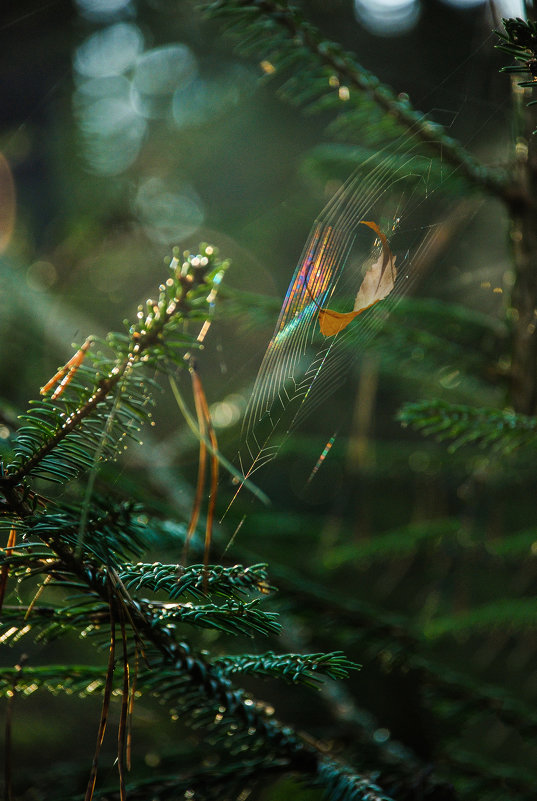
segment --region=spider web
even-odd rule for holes
[[[409,289],[419,276],[426,252],[433,242],[437,224],[424,225],[422,206],[449,176],[445,173],[433,179],[431,175],[432,158],[411,153],[401,156],[401,150],[379,161],[373,156],[339,189],[315,221],[286,293],[276,326],[258,372],[243,420],[239,462],[245,479],[274,459],[288,435],[344,383],[352,359],[348,352],[362,350],[383,324],[392,308]],[[318,324],[319,307],[329,305],[349,312],[364,272],[379,255],[382,245],[372,232],[359,223],[366,220],[375,222],[387,237],[396,260],[397,276],[394,289],[388,298],[367,311],[334,337],[321,337]],[[419,208],[421,213],[419,221],[413,218]]]

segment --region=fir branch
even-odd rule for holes
[[[241,602],[233,600],[228,600],[219,605],[213,604],[196,605],[189,602],[181,604],[175,603],[160,603],[152,601],[142,604],[153,616],[154,621],[158,620],[162,625],[167,626],[180,622],[224,632],[233,635],[245,635],[254,637],[256,633],[266,635],[280,633],[280,624],[276,621],[277,613],[265,612],[258,609],[258,598],[248,602]]]
[[[137,636],[143,643],[148,666],[139,677],[141,684],[164,700],[169,707],[174,703],[184,720],[197,727],[202,726],[227,747],[252,749],[255,742],[256,751],[287,762],[290,771],[299,773],[307,780],[316,781],[332,790],[336,781],[338,769],[344,774],[341,780],[347,798],[356,801],[376,801],[381,798],[377,787],[364,777],[356,775],[339,763],[329,758],[317,747],[305,741],[289,727],[280,726],[263,704],[254,703],[242,690],[235,690],[224,672],[201,656],[195,656],[187,644],[176,640],[176,628],[170,616],[163,615],[158,605],[132,599],[125,591],[114,570],[94,561],[91,554],[79,554],[59,536],[50,535],[46,542],[60,560],[62,575],[74,577],[71,583],[91,593],[86,603],[62,610],[52,607],[36,607],[25,627],[21,629],[20,608],[17,609],[19,625],[10,625],[11,620],[3,620],[5,641],[18,639],[37,627],[41,636],[53,637],[76,630],[87,633],[107,633],[106,626],[110,613],[110,587],[114,588],[114,603],[119,603]],[[243,608],[251,605],[236,602],[227,602]],[[196,612],[192,604],[190,609],[194,623]],[[262,630],[267,628],[266,621],[258,622]],[[218,615],[217,606],[209,614]],[[229,738],[230,725],[234,736]]]
[[[65,692],[85,697],[102,693],[105,682],[101,668],[83,665],[49,665],[42,667],[25,667],[22,676],[17,668],[5,668],[0,671],[0,694],[4,695],[9,692],[16,677],[18,691],[24,698],[40,690],[46,690],[54,694]],[[520,789],[526,789],[529,777],[510,772],[507,766],[498,766],[492,778],[490,764],[482,762],[478,769],[473,755],[462,753],[455,740],[448,749],[449,760],[463,768],[464,773],[470,772],[483,790],[490,789],[490,782],[501,777],[510,783],[518,775]],[[183,785],[205,792],[211,784],[204,770],[186,774],[172,774],[162,778],[133,783],[129,787],[129,797],[149,787],[160,787],[163,793],[162,798],[173,798]],[[268,758],[260,754],[245,763],[241,762],[240,781],[238,785],[242,790],[254,776],[262,771],[264,777],[271,774]],[[213,767],[210,773],[222,793],[221,780],[229,788],[227,773],[234,776],[240,765],[226,756],[219,762],[227,767],[222,770]],[[163,671],[160,675],[161,681],[154,686],[165,686],[168,680],[177,675],[173,672]],[[291,764],[285,759],[276,760],[278,773],[288,772]],[[116,798],[115,790],[98,792],[98,797]],[[141,690],[146,689],[149,671],[141,673]],[[467,720],[469,712],[468,705],[461,705],[461,720]],[[178,688],[171,696],[168,689],[164,696],[171,701],[177,701]],[[111,695],[120,696],[121,690],[117,687]],[[475,712],[481,711],[476,697]],[[531,730],[523,730],[523,734],[531,737]],[[497,704],[503,700],[498,696]],[[391,762],[396,757],[392,753]]]
[[[103,691],[105,683],[102,666],[82,665],[49,665],[43,666],[25,666],[23,673],[19,674],[16,667],[5,667],[0,669],[0,695],[6,695],[12,686],[15,679],[17,679],[17,689],[23,696],[27,697],[38,691],[44,690],[56,695],[61,693],[76,694],[80,697],[84,697],[99,694]]]
[[[445,167],[439,158],[413,162],[411,173],[405,174],[404,166],[408,159],[408,152],[404,150],[391,154],[388,162],[385,150],[337,142],[330,142],[312,147],[301,161],[300,169],[303,176],[323,187],[327,181],[338,178],[344,183],[352,173],[363,172],[381,166],[398,176],[399,185],[405,187],[419,185],[420,181],[424,185],[442,186],[442,194],[459,199],[468,193],[468,185],[462,174],[454,173],[446,180]],[[356,130],[360,129],[359,121],[351,120]],[[348,113],[344,118],[350,122]]]
[[[452,452],[464,444],[472,443],[491,448],[493,452],[507,454],[521,447],[533,446],[537,438],[537,419],[508,410],[480,409],[468,406],[451,404],[441,401],[424,401],[403,406],[397,417],[404,426],[411,426],[426,435],[435,435],[439,441],[452,441],[448,451]]]
[[[166,353],[160,342],[165,325],[198,317],[207,322],[206,278],[212,282],[212,297],[222,273],[221,265],[206,276],[210,258],[189,257],[181,268],[173,262],[172,276],[161,288],[158,302],[149,301],[146,316],[140,309],[137,324],[130,327],[129,337],[109,340],[116,350],[114,359],[105,371],[97,368],[99,356],[82,365],[78,356],[68,362],[68,371],[76,363],[78,371],[65,385],[60,400],[41,403],[27,419],[21,435],[16,461],[0,480],[5,499],[1,509],[6,522],[10,518],[33,539],[38,538],[51,552],[50,558],[33,560],[33,567],[51,576],[54,584],[78,593],[68,606],[35,604],[9,609],[0,621],[0,641],[13,643],[29,634],[42,641],[73,633],[97,635],[100,645],[109,642],[108,625],[125,619],[146,661],[139,681],[169,704],[175,702],[183,720],[193,727],[203,726],[227,751],[253,750],[274,762],[286,763],[291,770],[332,788],[339,768],[347,799],[379,799],[376,786],[330,759],[328,768],[324,751],[273,719],[267,707],[250,699],[242,690],[235,690],[223,670],[210,664],[203,655],[196,656],[187,644],[177,640],[177,623],[185,622],[235,633],[278,633],[277,615],[257,609],[258,600],[239,600],[244,591],[266,594],[271,588],[259,566],[252,582],[243,568],[214,575],[213,589],[237,594],[219,604],[165,603],[132,598],[118,574],[125,555],[141,550],[143,539],[133,507],[103,509],[93,498],[87,503],[84,540],[78,537],[78,508],[57,505],[44,512],[51,503],[34,495],[24,484],[25,479],[49,468],[54,478],[62,482],[93,465],[94,453],[112,454],[112,446],[103,445],[102,432],[108,432],[111,408],[122,426],[122,436],[135,421],[143,422],[149,382],[142,381],[144,395],[135,401],[128,395],[124,420],[117,400],[128,380],[139,381],[138,370],[146,365],[165,367],[170,358],[180,362],[183,356]],[[191,569],[183,586],[195,594],[199,574]],[[111,661],[105,687],[111,692]],[[94,452],[84,447],[84,439],[89,440]],[[68,438],[76,430],[81,439]],[[62,367],[58,376],[70,375]],[[170,586],[169,570],[164,583]]]
[[[342,652],[310,654],[276,654],[270,651],[263,654],[243,654],[236,656],[217,657],[210,662],[223,671],[224,675],[242,674],[273,678],[283,678],[291,684],[303,684],[313,687],[317,686],[325,677],[334,680],[346,678],[349,671],[361,667],[346,658]]]
[[[497,44],[496,48],[506,53],[520,63],[514,66],[503,66],[499,72],[514,74],[528,74],[531,79],[518,82],[519,87],[535,89],[537,85],[537,23],[533,20],[524,20],[520,18],[509,18],[502,20],[505,32],[496,31],[497,36],[503,40],[503,44]],[[532,100],[526,105],[531,106],[536,104],[537,100]],[[537,134],[537,128],[532,134]]]
[[[146,564],[140,563],[122,565],[118,572],[119,577],[127,589],[147,589],[157,592],[164,592],[173,600],[184,595],[199,598],[212,594],[229,599],[238,599],[253,592],[268,594],[276,589],[269,584],[266,564],[257,564],[245,568],[241,565],[226,567],[219,565],[192,565],[185,567],[174,564],[163,564],[159,562]]]
[[[315,688],[326,678],[336,680],[348,677],[350,671],[360,667],[346,658],[342,652],[311,654],[278,654],[268,652],[260,655],[243,655],[213,658],[206,662],[224,676],[249,675],[283,679],[292,684],[302,684]],[[39,690],[45,690],[54,693],[76,693],[81,697],[103,691],[105,683],[102,667],[89,665],[50,665],[43,666],[25,667],[24,674],[17,687],[27,696]],[[17,668],[6,667],[0,669],[0,695],[5,695],[10,689],[17,674]],[[159,682],[155,686],[159,696],[158,687],[167,687],[168,699],[171,685],[177,678],[176,672],[162,668],[159,672]],[[141,671],[137,685],[142,692],[149,683],[149,671]],[[57,615],[57,609],[42,607],[39,614],[45,618]],[[4,624],[11,627],[12,620]]]
[[[113,335],[106,343],[115,351],[112,358],[87,355],[86,362],[92,360],[91,368],[84,362],[60,399],[47,399],[34,403],[29,413],[22,418],[27,422],[18,431],[13,444],[15,455],[14,462],[6,467],[0,479],[0,487],[8,494],[28,476],[35,475],[62,483],[93,466],[95,453],[102,458],[112,458],[115,454],[118,443],[124,436],[134,436],[146,418],[152,380],[139,375],[140,368],[149,367],[165,370],[172,363],[180,363],[186,349],[197,346],[194,338],[188,338],[180,353],[165,344],[165,335],[174,335],[187,318],[206,320],[211,309],[206,299],[208,287],[215,293],[228,263],[218,260],[214,247],[203,246],[201,255],[185,254],[185,261],[181,263],[175,254],[170,265],[170,275],[165,284],[161,284],[157,301],[149,300],[145,307],[139,306],[137,322],[130,326],[129,336]]]
[[[64,606],[40,605],[33,608],[21,605],[16,607],[4,606],[2,616],[0,620],[0,643],[13,645],[30,634],[35,641],[47,643],[65,636],[75,633],[79,636],[84,637],[91,634],[102,634],[102,627],[109,622],[109,607],[96,599],[87,598],[84,602]],[[76,589],[82,589],[83,585],[77,584]],[[67,581],[62,586],[70,586]]]
[[[251,53],[270,64],[269,75],[287,70],[292,71],[292,76],[282,88],[300,104],[318,103],[320,93],[331,103],[355,102],[359,110],[362,103],[371,104],[396,125],[391,137],[402,131],[429,147],[437,157],[453,166],[472,184],[510,203],[521,194],[503,172],[486,168],[475,159],[455,140],[448,136],[442,126],[427,120],[424,114],[413,109],[407,99],[401,99],[386,85],[356,62],[353,55],[345,52],[339,44],[324,39],[319,31],[310,23],[305,21],[298,9],[283,0],[218,0],[201,5],[210,17],[223,17],[239,42],[238,47],[242,52]],[[342,86],[347,90],[343,94],[339,91]]]
[[[331,799],[338,799],[338,801],[351,801],[360,798],[364,801],[390,801],[389,797],[382,792],[381,788],[371,783],[371,780],[357,774],[349,768],[342,770],[340,764],[330,759],[325,759],[319,772],[318,778],[315,784],[322,787]]]
[[[14,575],[33,573],[31,571],[42,572],[47,563],[54,560],[54,555],[53,551],[45,547],[43,543],[25,542],[16,545],[11,551],[11,553],[4,549],[0,549],[0,566],[6,565],[12,569]]]
[[[244,635],[252,637],[258,634],[279,634],[280,625],[277,621],[278,614],[257,609],[258,599],[247,602],[227,600],[220,604],[164,603],[143,600],[137,601],[137,606],[152,619],[153,623],[169,629],[180,623],[212,629],[233,635]],[[58,607],[39,605],[28,618],[21,619],[20,614],[5,614],[0,620],[0,641],[16,641],[30,632],[39,640],[47,642],[75,631],[84,636],[100,628],[109,616],[106,608],[97,602],[86,599],[84,603]],[[55,577],[57,585],[82,592],[86,587],[79,580],[75,580],[58,562],[46,567],[49,573]]]
[[[139,505],[129,502],[114,503],[101,497],[94,497],[89,511],[86,526],[87,537],[84,546],[85,552],[103,563],[118,566],[134,555],[140,555],[145,548],[148,534],[147,529],[140,515],[141,509]],[[50,543],[59,538],[64,544],[77,547],[80,515],[78,507],[66,504],[51,504],[48,513],[28,516],[25,521],[28,533],[42,542]]]
[[[328,614],[337,619],[343,638],[350,635],[367,650],[373,660],[381,660],[386,648],[391,653],[392,667],[399,666],[403,672],[419,671],[421,684],[429,690],[434,699],[450,699],[457,702],[469,715],[471,711],[490,711],[504,724],[513,728],[524,736],[534,737],[537,730],[537,716],[510,691],[501,686],[485,682],[480,678],[453,669],[428,652],[429,641],[423,630],[407,617],[387,610],[382,610],[367,602],[338,595],[313,579],[271,560],[271,572],[277,579],[278,586],[295,599],[297,608],[302,613],[307,609],[314,616]],[[447,519],[436,523],[426,523],[399,530],[398,535],[402,555],[407,554],[406,541],[409,537],[414,540],[412,547],[416,548],[418,543],[445,538],[450,543],[460,528],[460,521]],[[364,558],[370,559],[396,555],[395,537],[387,534],[378,541],[378,547],[373,543],[363,545]],[[521,532],[520,542],[514,543],[516,553],[527,552],[535,539],[535,531]],[[509,552],[511,539],[497,543],[493,541],[487,544],[487,552],[501,556]],[[276,519],[272,513],[266,521],[291,532],[292,519]],[[257,558],[241,548],[241,556],[248,561]],[[391,757],[379,762],[393,761]],[[261,532],[260,523],[255,524]]]

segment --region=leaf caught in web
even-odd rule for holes
[[[396,273],[395,260],[388,243],[387,237],[381,231],[376,223],[362,220],[360,224],[366,225],[376,232],[382,243],[382,253],[366,273],[355,299],[353,312],[343,313],[324,308],[320,308],[318,317],[321,333],[326,337],[335,335],[340,332],[356,317],[364,311],[388,296],[395,286]]]
[[[246,480],[275,457],[289,433],[308,416],[318,409],[344,382],[352,360],[351,354],[360,354],[383,324],[390,310],[429,264],[428,254],[436,252],[436,240],[442,238],[442,222],[430,220],[431,204],[425,202],[451,174],[446,170],[438,182],[431,179],[430,158],[410,152],[403,156],[401,151],[380,161],[376,156],[369,167],[365,163],[335,194],[314,224],[288,288],[274,332],[259,369],[244,417],[239,458],[241,473]],[[355,325],[347,325],[359,315],[360,319]],[[364,264],[371,265],[362,278]],[[372,243],[370,230],[376,235]]]

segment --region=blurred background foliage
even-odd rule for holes
[[[467,445],[457,451],[400,425],[395,416],[403,403],[426,399],[502,409],[509,403],[504,379],[509,363],[509,294],[513,281],[506,211],[499,201],[453,183],[442,199],[448,216],[456,209],[461,217],[413,296],[404,300],[366,351],[349,354],[349,381],[290,438],[258,483],[272,500],[268,509],[243,491],[218,527],[212,559],[266,561],[280,592],[275,606],[284,616],[278,649],[316,651],[341,649],[364,668],[343,686],[327,685],[316,698],[307,690],[252,683],[249,688],[274,704],[280,718],[329,742],[361,770],[406,765],[426,786],[429,770],[453,787],[396,796],[402,798],[530,798],[536,781],[535,591],[537,544],[533,439],[518,455]],[[252,55],[240,57],[218,19],[206,19],[196,3],[183,0],[87,0],[21,3],[1,12],[0,91],[2,106],[0,150],[12,173],[17,214],[0,263],[0,436],[6,440],[29,399],[71,352],[71,343],[113,329],[153,292],[173,245],[194,249],[203,240],[215,243],[232,262],[199,367],[223,454],[233,462],[239,445],[241,418],[291,275],[315,216],[359,160],[377,148],[366,120],[335,122],[334,103],[311,114],[281,98],[269,69]],[[508,165],[514,150],[509,82],[497,72],[506,59],[495,51],[489,4],[478,2],[311,1],[301,5],[307,18],[398,93],[403,93],[488,166]],[[37,799],[70,792],[93,748],[99,701],[51,697],[41,693],[16,704],[14,770],[20,798]],[[159,518],[186,522],[192,503],[199,447],[168,390],[159,399],[154,426],[143,433],[144,444],[101,473],[101,486],[116,496],[130,495]],[[135,750],[149,772],[184,746],[187,762],[194,742],[146,701],[139,706]],[[72,644],[32,645],[31,664],[72,659]],[[179,560],[173,537],[155,545],[155,559]],[[300,792],[280,780],[258,797],[276,799]],[[223,514],[236,488],[223,476],[217,506]],[[327,440],[338,433],[320,470],[307,482]],[[498,7],[498,14],[517,16],[518,8]],[[2,664],[13,664],[14,652],[3,651]]]

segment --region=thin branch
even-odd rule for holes
[[[132,370],[136,364],[142,361],[147,351],[159,341],[168,322],[177,314],[188,310],[187,297],[192,290],[205,283],[205,270],[197,268],[187,275],[180,275],[177,281],[178,293],[171,301],[167,301],[163,291],[159,304],[159,308],[147,330],[133,331],[130,350],[120,364],[112,368],[106,377],[100,380],[95,391],[83,405],[71,414],[67,418],[53,435],[49,437],[43,445],[14,472],[10,474],[5,472],[0,479],[0,486],[6,489],[15,487],[49,454],[72,432],[80,426],[85,419],[89,417],[120,383],[124,376]],[[175,255],[170,266],[174,269],[180,265]]]
[[[470,183],[505,202],[509,206],[530,204],[530,199],[506,171],[488,168],[477,160],[458,142],[449,136],[440,124],[432,122],[421,112],[417,111],[406,101],[400,100],[389,87],[381,83],[379,79],[356,62],[351,54],[345,52],[339,44],[325,40],[318,29],[310,23],[303,20],[297,10],[282,0],[217,0],[204,3],[204,9],[212,16],[230,14],[242,10],[250,15],[245,20],[251,21],[253,14],[268,19],[274,28],[285,32],[296,49],[304,48],[312,54],[318,62],[331,70],[341,83],[366,95],[384,112],[392,118],[402,129],[432,149],[441,160],[448,163],[458,170]]]
[[[47,545],[57,554],[67,572],[77,577],[89,590],[103,601],[113,614],[112,604],[117,601],[124,611],[129,623],[140,638],[151,644],[162,656],[165,663],[174,667],[178,674],[187,675],[191,683],[207,697],[230,712],[236,721],[246,728],[255,730],[277,756],[288,761],[289,770],[314,777],[315,782],[330,790],[336,783],[348,799],[375,801],[392,801],[378,786],[327,755],[318,745],[305,740],[290,727],[282,725],[265,714],[263,704],[252,703],[242,690],[236,690],[228,679],[216,668],[203,658],[192,654],[187,643],[175,641],[174,630],[161,620],[158,608],[153,614],[147,604],[132,600],[128,594],[119,596],[120,586],[109,579],[107,568],[80,556],[57,535],[47,539]],[[30,514],[14,490],[9,490],[6,494],[16,513],[23,519]]]

